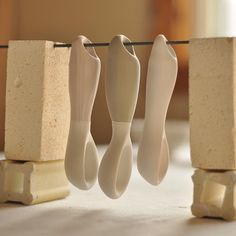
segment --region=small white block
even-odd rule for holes
[[[64,167],[64,161],[62,160],[53,161],[45,162],[19,162],[7,160],[2,160],[4,161],[0,161],[0,202],[5,202],[9,201],[20,202],[27,205],[35,204],[43,202],[48,201],[64,198],[69,195],[69,188],[67,179],[65,174]]]
[[[9,41],[7,68],[6,103],[5,136],[5,154],[7,159],[28,161],[44,161],[64,159],[69,128],[70,110],[68,84],[68,72],[69,54],[70,50],[66,48],[54,48],[54,43],[47,41]]]
[[[220,172],[212,171],[206,171],[197,169],[192,177],[194,185],[194,192],[193,203],[191,208],[192,214],[198,217],[211,217],[222,218],[226,220],[236,220],[236,190],[235,192],[236,184],[236,171],[224,171]]]

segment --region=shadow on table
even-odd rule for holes
[[[5,221],[5,222],[1,220],[0,225],[0,231],[4,236],[13,235],[17,235],[20,231],[20,235],[28,236],[29,235],[55,235],[59,236],[76,235],[121,235],[122,231],[122,236],[131,234],[142,233],[139,235],[144,235],[148,231],[146,222],[155,224],[153,220],[150,216],[144,216],[136,217],[138,216],[116,215],[112,209],[97,209],[75,208],[68,206],[61,206],[57,209],[53,208],[49,205],[40,209],[40,205],[30,206],[23,206],[19,204],[14,204],[8,203],[6,204],[0,204],[0,212],[3,211],[4,215],[12,218]],[[157,218],[155,220],[156,229],[158,227]],[[21,207],[24,208],[23,214]],[[11,217],[14,213],[15,216]]]
[[[183,228],[185,229],[185,233],[187,231],[198,231],[200,236],[201,232],[205,234],[206,233],[208,232],[209,234],[214,232],[216,236],[217,235],[224,235],[224,233],[223,233],[227,228],[230,233],[232,226],[233,226],[232,232],[236,231],[235,230],[235,223],[234,221],[228,222],[230,221],[226,221],[220,218],[212,218],[206,217],[202,218],[191,218],[186,221]]]
[[[142,215],[134,215],[126,214],[125,209],[118,211],[108,208],[102,209],[90,207],[88,208],[77,206],[72,207],[63,201],[56,201],[52,203],[46,203],[41,207],[43,205],[27,206],[23,206],[19,204],[0,204],[1,221],[0,222],[0,235],[7,236],[18,235],[33,236],[51,236],[55,235],[59,236],[98,235],[109,235],[116,236],[134,235],[138,236],[142,235],[159,235],[163,236],[176,235],[223,235],[226,228],[233,233],[226,236],[235,234],[235,222],[229,223],[222,220],[203,218],[195,218],[185,219],[181,218],[182,213],[187,209],[178,209],[179,215],[173,214],[166,214],[162,211],[160,212],[156,211],[152,214]]]
[[[20,203],[12,202],[7,202],[5,203],[0,203],[0,211],[2,207],[3,208],[14,208],[23,207],[27,207],[25,206]]]
[[[187,226],[192,227],[200,225],[209,225],[213,224],[216,225],[229,223],[229,222],[224,220],[220,218],[208,218],[210,217],[198,218],[194,217],[189,219],[185,222]]]

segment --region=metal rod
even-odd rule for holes
[[[151,41],[142,41],[140,42],[124,42],[124,45],[127,46],[136,46],[147,45],[151,45],[154,43]],[[87,47],[100,47],[109,46],[110,43],[106,42],[101,42],[103,43],[85,43],[84,46]],[[180,44],[188,44],[189,42],[189,40],[170,40],[165,43],[173,45],[175,44],[179,45]],[[56,44],[55,42],[54,47],[57,48],[71,47],[71,44]],[[0,48],[8,48],[8,45],[0,45]]]
[[[124,42],[124,45],[127,46],[136,46],[147,45],[151,45],[154,43],[151,41],[142,41],[140,42]],[[107,42],[103,42],[101,43],[85,43],[84,46],[87,47],[101,47],[108,46],[111,44]],[[188,44],[189,42],[189,40],[171,40],[166,42],[168,44]],[[71,47],[71,44],[55,44],[54,47]]]
[[[0,45],[0,48],[8,48],[8,45]]]

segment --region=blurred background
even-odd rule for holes
[[[75,39],[77,35],[82,34],[88,37],[92,42],[109,42],[115,34],[124,34],[133,41],[151,41],[160,33],[164,34],[168,39],[173,40],[188,39],[192,37],[204,37],[229,36],[236,35],[236,15],[234,11],[236,8],[236,0],[179,0],[121,0],[117,1],[101,0],[90,1],[82,0],[0,0],[0,44],[7,44],[9,40],[20,40],[39,39],[71,43]],[[179,67],[177,82],[168,113],[168,119],[173,120],[188,120],[188,45],[178,45],[174,46],[178,57]],[[97,53],[101,59],[102,63],[102,68],[100,81],[92,118],[92,132],[96,143],[101,144],[109,142],[111,135],[111,123],[106,104],[104,89],[104,81],[106,74],[107,48],[96,48]],[[145,94],[147,65],[150,52],[152,46],[136,46],[135,50],[141,65],[141,82],[139,94],[138,104],[136,109],[134,125],[132,131],[134,141],[140,133],[141,122],[144,116],[145,104]],[[0,49],[0,149],[3,149],[4,143],[4,124],[6,67],[7,49]]]
[[[89,1],[83,0],[0,0],[0,44],[7,44],[9,40],[22,39],[20,40],[39,39],[71,43],[75,39],[77,35],[82,34],[89,38],[92,42],[109,42],[115,34],[124,34],[133,41],[152,41],[157,35],[161,33],[171,40],[189,39],[190,35],[191,21],[191,1],[187,0],[121,0],[117,1],[101,0]],[[105,98],[104,87],[104,82],[106,71],[107,48],[96,48],[97,53],[102,62],[102,69],[99,87],[93,111],[92,124],[92,133],[97,144],[106,143],[110,140],[111,132],[111,123],[108,112]],[[177,82],[174,93],[168,113],[168,119],[181,120],[188,120],[188,79],[188,58],[186,45],[177,45],[175,49],[178,57],[179,67]],[[145,89],[147,66],[151,46],[136,46],[135,50],[141,65],[141,81],[138,104],[135,115],[135,120],[144,118],[145,100]],[[4,143],[4,116],[6,69],[6,63],[7,49],[0,49],[0,149],[3,149]],[[138,124],[133,128],[135,134],[135,128],[139,129]]]
[[[195,37],[207,37],[236,36],[236,0],[92,0],[0,0],[0,44],[8,44],[8,40],[48,40],[58,42],[71,43],[80,34],[84,35],[94,42],[109,42],[116,34],[124,34],[133,41],[153,41],[158,34],[164,34],[168,40],[186,40]],[[181,166],[190,166],[188,111],[188,45],[173,45],[178,58],[178,78],[169,108],[166,129],[168,141],[170,147],[171,159]],[[109,142],[111,137],[111,122],[106,104],[104,83],[106,75],[107,47],[96,48],[96,51],[102,62],[101,76],[92,116],[92,134],[97,144],[105,144]],[[131,132],[132,141],[138,141],[142,131],[142,127],[145,110],[145,95],[147,67],[151,46],[136,46],[135,50],[141,65],[141,80],[138,103]],[[4,129],[7,53],[7,49],[0,49],[0,151],[4,149]],[[179,184],[187,175],[181,169],[179,177]],[[173,179],[177,172],[173,172],[174,174],[170,177],[169,186],[173,187]],[[164,198],[168,197],[170,192],[168,188],[164,187]],[[176,191],[181,193],[178,183]],[[90,219],[92,215],[85,213],[89,218],[84,219]],[[188,192],[184,190],[184,196]],[[106,146],[102,150],[103,154]],[[0,153],[0,158],[4,156]]]

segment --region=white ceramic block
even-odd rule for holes
[[[7,68],[6,107],[5,136],[5,154],[7,159],[16,160],[47,161],[51,160],[64,159],[69,128],[69,120],[70,116],[68,84],[68,70],[69,54],[70,50],[67,48],[54,48],[54,43],[47,41],[9,41]]]
[[[210,39],[194,39],[190,41],[189,78],[189,95],[190,99],[189,103],[190,115],[190,132],[191,154],[192,163],[193,167],[204,169],[221,170],[231,170],[236,168],[236,144],[235,135],[236,113],[236,78],[235,71],[236,55],[235,50],[236,42],[236,38],[212,38]]]
[[[236,183],[236,171],[212,171],[196,170],[192,178],[194,185],[194,198],[193,203],[191,209],[194,216],[201,217],[213,217],[222,218],[226,220],[232,220],[236,219],[236,197],[235,193]]]
[[[67,179],[65,174],[64,167],[64,161],[62,160],[53,161],[45,162],[19,162],[7,160],[2,160],[4,161],[0,161],[0,202],[5,202],[9,201],[20,202],[27,205],[35,204],[47,201],[64,198],[69,195],[69,188]]]

